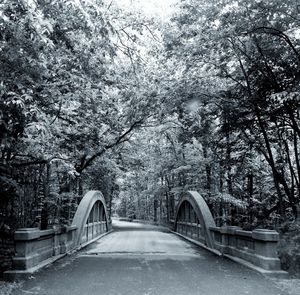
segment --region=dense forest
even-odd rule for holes
[[[0,5],[0,224],[0,237],[8,239],[16,228],[37,226],[45,228],[54,224],[68,224],[82,195],[92,189],[101,190],[109,205],[111,214],[166,223],[172,220],[181,191],[196,190],[206,199],[218,225],[238,225],[246,229],[260,227],[282,229],[296,221],[300,197],[300,7],[295,0],[178,0],[168,21],[123,9],[116,1],[94,0],[1,0]]]

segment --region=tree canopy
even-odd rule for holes
[[[238,224],[248,228],[260,226],[275,226],[283,220],[295,218],[297,205],[300,199],[300,173],[299,150],[300,131],[299,98],[300,28],[299,7],[295,1],[221,0],[182,0],[177,3],[169,22],[157,20],[142,13],[130,13],[113,1],[89,0],[3,0],[0,5],[0,131],[1,149],[0,172],[0,205],[1,227],[31,226],[41,219],[41,211],[46,205],[48,214],[54,222],[62,222],[70,217],[78,199],[86,190],[97,189],[102,191],[113,210],[121,215],[167,222],[173,217],[175,207],[181,192],[188,189],[198,190],[206,199],[218,224]]]

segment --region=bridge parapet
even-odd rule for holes
[[[177,207],[176,212],[173,228],[174,231],[182,235],[192,239],[198,240],[206,246],[212,249],[214,248],[214,246],[210,230],[210,227],[216,226],[212,215],[205,201],[200,194],[194,191],[189,191],[184,194],[179,203]]]
[[[59,227],[47,230],[41,230],[37,228],[25,228],[17,230],[14,235],[15,245],[15,256],[13,259],[13,271],[8,271],[4,274],[8,279],[10,275],[13,275],[17,273],[25,273],[29,270],[33,272],[41,265],[47,264],[59,258],[64,254],[74,248],[74,244],[73,240],[75,232],[78,228],[70,226],[68,226],[63,228]]]
[[[13,269],[4,273],[4,279],[11,280],[21,279],[30,275],[39,269],[55,261],[71,251],[87,245],[100,237],[110,231],[111,227],[111,222],[108,217],[105,200],[100,191],[90,191],[84,196],[79,205],[76,212],[71,226],[55,226],[51,229],[43,230],[36,228],[25,228],[17,230],[14,235],[15,247],[15,257],[13,257]]]
[[[232,226],[216,227],[211,213],[205,201],[197,192],[190,191],[184,194],[177,207],[175,219],[171,224],[170,228],[178,234],[191,241],[219,255],[225,256],[233,260],[267,275],[285,277],[287,276],[287,272],[281,270],[277,247],[279,239],[279,233],[273,230],[261,229],[257,229],[253,231],[243,231],[240,227]]]
[[[267,275],[276,276],[287,276],[286,272],[281,270],[280,264],[280,260],[278,256],[278,249],[277,249],[279,238],[279,233],[273,230],[263,229],[257,229],[253,231],[245,231],[238,227],[226,226],[224,227],[211,227],[210,229],[212,233],[214,241],[215,249],[219,250],[224,256],[241,263]]]
[[[72,226],[78,227],[75,236],[75,245],[77,246],[84,245],[89,243],[100,235],[110,230],[111,230],[111,223],[108,219],[107,209],[105,199],[100,191],[89,191],[84,197],[81,201],[76,211],[75,215],[73,219]]]

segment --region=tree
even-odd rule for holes
[[[2,1],[0,11],[1,30],[0,34],[1,42],[1,114],[0,132],[1,148],[1,187],[5,196],[2,206],[4,217],[10,214],[7,210],[14,202],[18,202],[20,206],[11,211],[11,216],[22,216],[14,226],[31,226],[35,221],[46,201],[51,203],[54,207],[64,199],[70,197],[71,192],[80,195],[88,188],[95,176],[99,175],[91,165],[97,164],[109,174],[115,175],[115,167],[107,164],[112,157],[110,151],[116,151],[151,114],[151,105],[144,104],[146,93],[137,77],[137,72],[142,72],[138,48],[143,42],[137,38],[139,34],[149,31],[149,22],[142,22],[132,15],[124,14],[115,4],[98,1],[42,1]],[[102,177],[105,182],[105,176],[102,171]],[[111,183],[110,188],[116,187]]]

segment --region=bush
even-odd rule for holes
[[[286,223],[280,228],[280,232],[281,238],[279,244],[279,255],[281,262],[282,269],[288,271],[291,275],[295,276],[300,277],[300,225],[296,223]]]

